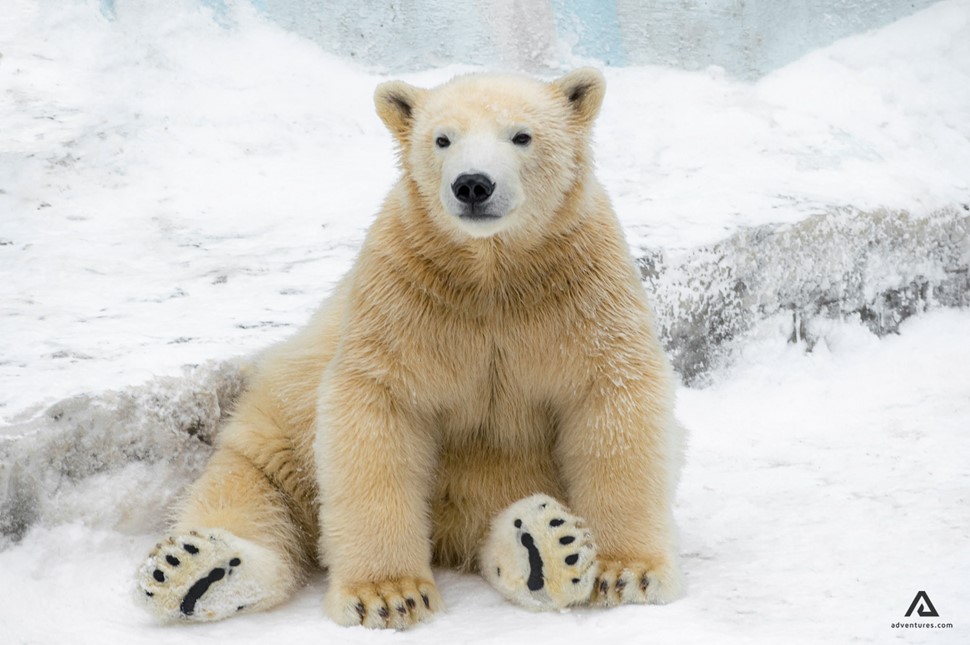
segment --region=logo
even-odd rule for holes
[[[906,617],[910,617],[915,610],[920,617],[938,617],[939,615],[926,592],[922,590],[917,593],[905,615]]]
[[[907,618],[913,617],[914,611],[919,618],[939,618],[939,614],[930,599],[926,591],[920,590],[916,595],[905,614]],[[917,629],[940,630],[952,630],[955,626],[950,622],[923,621],[910,619],[912,621],[898,621],[891,624],[891,629]]]

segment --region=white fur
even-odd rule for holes
[[[464,132],[454,127],[439,129],[439,136],[447,136],[451,143],[447,148],[439,149],[438,153],[442,158],[442,169],[439,195],[445,211],[454,218],[454,222],[459,228],[472,237],[488,237],[514,225],[514,212],[523,202],[523,193],[521,183],[521,157],[528,153],[527,146],[517,146],[510,140],[519,132],[527,131],[525,127],[499,128],[485,128]],[[495,184],[494,192],[481,208],[494,219],[475,220],[462,217],[468,207],[455,197],[452,186],[462,174],[483,174]]]

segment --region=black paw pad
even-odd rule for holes
[[[226,573],[225,569],[219,567],[210,571],[208,575],[196,581],[187,592],[181,603],[180,608],[181,612],[186,616],[190,616],[194,614],[195,606],[198,601],[208,590],[211,585],[225,577]]]
[[[531,591],[537,591],[543,588],[544,584],[543,567],[543,561],[532,536],[530,533],[523,533],[520,538],[522,545],[526,548],[528,555],[530,570],[527,586]]]
[[[577,563],[579,558],[579,554],[572,554],[564,558],[566,565],[573,565]]]
[[[171,555],[166,555],[165,559],[168,564],[174,567],[180,566],[180,561],[175,556]]]
[[[514,526],[517,528],[521,528],[522,524],[522,523],[521,519],[516,519],[514,522]]]
[[[559,543],[563,545],[567,545],[570,544],[575,541],[575,537],[567,535],[559,539]]]
[[[558,518],[550,520],[549,525],[552,527],[557,527],[562,525],[565,523],[565,519]]]
[[[165,578],[164,574],[161,570],[157,569],[152,574],[154,579],[159,582],[164,582]]]
[[[197,554],[199,551],[198,547],[188,543],[182,545],[183,550],[184,550],[190,554],[193,555]]]
[[[230,560],[229,565],[233,567],[239,566],[241,564],[241,560],[238,558],[234,558]]]

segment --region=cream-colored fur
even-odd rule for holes
[[[586,537],[575,545],[597,554],[592,585],[579,574],[584,593],[560,590],[566,579],[553,546],[566,534],[543,528],[538,507],[521,519],[543,550],[545,584],[538,595],[507,581],[496,585],[503,594],[529,607],[550,608],[587,600],[595,604],[670,601],[680,593],[671,502],[680,456],[680,430],[672,415],[672,374],[654,331],[644,293],[607,196],[594,176],[588,136],[606,89],[600,73],[584,68],[549,84],[518,76],[469,75],[428,91],[397,82],[381,84],[375,95],[378,113],[399,142],[403,173],[371,228],[354,266],[305,329],[260,357],[250,387],[220,437],[217,453],[182,505],[175,533],[219,531],[273,553],[274,583],[252,607],[270,606],[288,596],[316,560],[330,570],[326,612],[340,624],[403,627],[427,618],[443,604],[433,582],[432,562],[464,569],[523,566],[521,529],[495,525],[520,511],[500,512],[538,492],[567,504]],[[469,219],[461,201],[446,196],[457,175],[482,172],[494,179],[495,212]],[[506,580],[528,580],[530,571],[507,571]],[[165,575],[178,583],[179,567]]]

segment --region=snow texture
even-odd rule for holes
[[[609,90],[596,134],[598,173],[613,198],[673,359],[691,386],[680,389],[678,412],[692,436],[676,509],[689,594],[670,606],[536,615],[514,608],[477,577],[437,572],[449,611],[415,632],[390,635],[337,628],[322,616],[323,574],[279,610],[191,628],[155,626],[130,600],[134,570],[158,537],[173,501],[203,465],[221,421],[244,384],[246,358],[300,326],[347,267],[394,176],[391,141],[373,112],[370,95],[382,77],[334,57],[240,4],[218,18],[192,1],[117,0],[109,21],[94,1],[13,1],[0,12],[0,407],[0,618],[3,643],[236,641],[482,643],[579,642],[970,642],[970,567],[967,456],[970,452],[970,318],[967,283],[970,170],[970,2],[949,0],[877,31],[849,37],[750,84],[729,78],[718,67],[691,73],[662,67],[606,68]],[[926,589],[950,630],[894,630],[918,590]],[[430,86],[468,68],[450,67],[407,75],[407,81]]]
[[[127,531],[139,531],[159,525],[159,509],[169,507],[175,494],[202,471],[220,424],[245,384],[241,365],[228,362],[184,370],[183,376],[159,378],[143,386],[99,394],[79,395],[59,402],[28,421],[7,427],[11,436],[0,438],[0,549],[20,539],[33,524],[51,525],[77,520]]]
[[[795,224],[746,228],[721,242],[691,250],[675,260],[660,251],[639,259],[642,277],[653,300],[662,339],[675,367],[687,383],[702,382],[709,370],[728,357],[736,339],[762,319],[787,311],[791,318],[790,342],[806,341],[809,351],[817,340],[819,319],[859,319],[875,334],[897,333],[903,319],[935,307],[970,307],[970,215],[966,206],[917,219],[904,212],[865,213],[846,211],[809,217]]]

